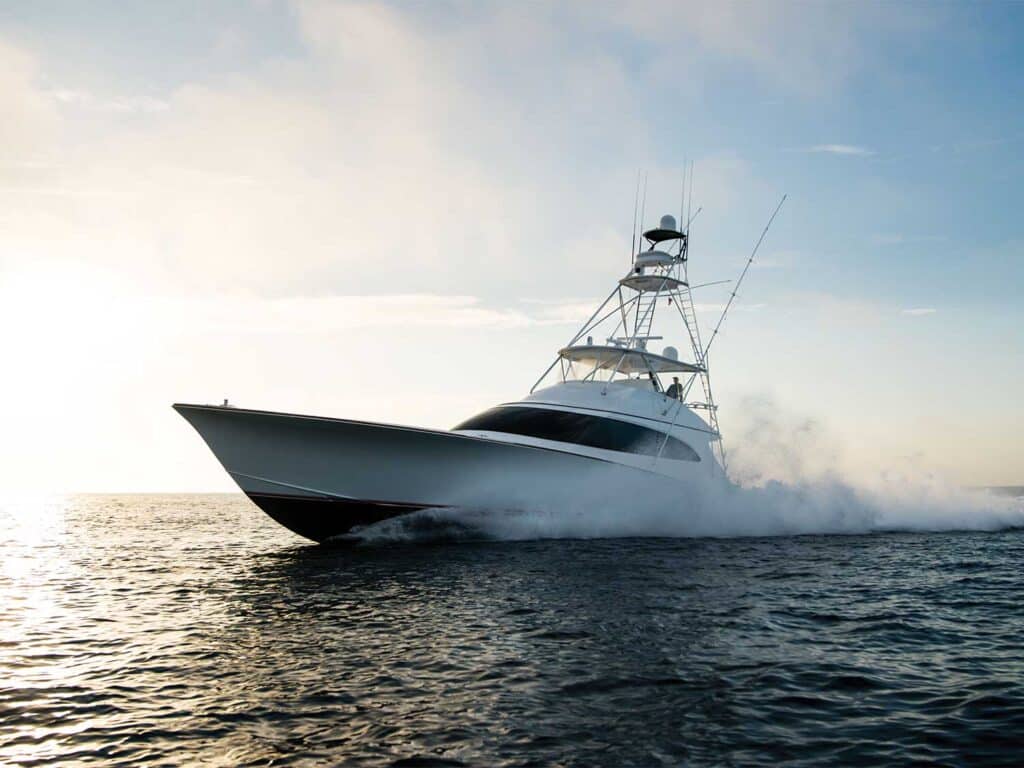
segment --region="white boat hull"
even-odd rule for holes
[[[678,479],[595,456],[545,447],[457,433],[373,423],[212,406],[178,404],[173,407],[193,425],[240,488],[273,519],[302,536],[322,542],[385,519],[427,508],[463,507],[526,510],[544,498],[556,504],[592,491],[599,497],[614,488],[618,499],[680,495],[684,490]]]

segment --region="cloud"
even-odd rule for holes
[[[301,55],[267,61],[252,72],[181,85],[154,103],[112,99],[98,88],[42,88],[36,83],[37,59],[26,51],[0,51],[0,99],[7,119],[0,126],[0,166],[18,166],[0,187],[0,205],[5,221],[0,258],[79,258],[129,271],[141,282],[189,292],[252,291],[267,295],[369,292],[477,293],[486,286],[535,283],[534,268],[546,267],[546,285],[558,286],[600,250],[624,251],[623,214],[611,225],[611,212],[593,209],[610,201],[625,210],[632,170],[613,162],[565,175],[554,154],[570,144],[574,126],[584,124],[591,148],[623,146],[623,137],[644,136],[627,107],[633,97],[599,50],[567,56],[568,67],[538,67],[498,90],[487,78],[502,77],[505,65],[538,43],[519,28],[501,31],[505,60],[492,64],[470,29],[440,32],[399,10],[366,4],[300,4]],[[560,50],[553,39],[535,55],[547,61]],[[141,112],[145,120],[125,120],[129,108]],[[564,224],[587,220],[588,226],[571,232]],[[587,200],[577,193],[581,185],[596,195]],[[586,116],[606,113],[618,117],[594,121]]]
[[[558,301],[523,300],[511,306],[492,305],[475,295],[399,294],[266,297],[218,294],[198,298],[180,297],[139,297],[133,309],[123,305],[121,309],[135,316],[150,313],[172,326],[191,326],[196,332],[209,331],[240,334],[289,333],[307,333],[311,329],[331,333],[370,328],[406,329],[414,325],[420,328],[509,329],[553,325],[581,325],[597,306],[595,301],[578,300]]]
[[[4,115],[0,123],[0,184],[4,181],[12,166],[38,160],[38,150],[49,145],[58,138],[59,117],[53,103],[38,86],[39,68],[37,59],[27,51],[8,44],[0,38],[0,114]]]
[[[801,260],[801,255],[799,251],[791,249],[779,249],[763,254],[758,254],[751,266],[754,269],[787,269],[792,267]]]
[[[715,313],[720,315],[726,309],[726,302],[718,303],[706,303],[694,302],[695,311],[699,313]],[[740,312],[756,312],[761,310],[768,306],[765,302],[749,304],[742,304],[737,296],[737,300],[733,303],[729,310],[731,312],[735,311]]]
[[[0,106],[17,118],[0,124],[0,137],[16,131],[17,141],[0,142],[0,260],[78,259],[131,274],[138,284],[186,294],[251,293],[268,297],[373,294],[473,295],[489,300],[539,292],[599,295],[608,276],[627,267],[634,166],[649,160],[655,168],[648,197],[648,220],[678,204],[680,170],[656,161],[652,129],[638,98],[637,81],[689,62],[708,66],[723,57],[746,69],[775,61],[771,74],[787,88],[832,36],[830,14],[815,14],[809,30],[777,35],[788,6],[751,10],[727,2],[720,13],[666,3],[570,5],[557,11],[491,7],[441,22],[410,6],[308,1],[296,3],[296,49],[229,75],[208,76],[153,96],[133,96],[115,79],[56,85],[39,75],[46,62],[26,50],[0,49]],[[738,153],[728,151],[696,158],[696,192],[705,209],[695,225],[695,281],[732,277],[730,237],[744,237],[735,219],[775,192]],[[648,44],[638,59],[630,46],[566,45],[561,24],[571,23],[587,30],[616,30]],[[695,48],[678,45],[666,28],[682,29],[701,44]],[[757,268],[786,263],[782,251],[754,262]],[[549,319],[568,318],[580,307],[549,309]],[[678,98],[686,83],[665,83]],[[16,147],[4,169],[4,145]]]
[[[798,316],[813,317],[816,322],[839,327],[859,327],[880,325],[884,314],[890,309],[870,299],[835,294],[825,291],[816,290],[812,291],[794,291],[782,297],[776,303],[780,311]]]
[[[565,324],[581,326],[595,312],[599,300],[595,297],[590,299],[582,298],[556,299],[552,300],[524,298],[520,300],[536,324],[561,325]]]
[[[928,307],[917,307],[913,308],[905,308],[901,310],[901,314],[911,316],[921,316],[934,314],[937,312],[937,308]]]
[[[632,2],[585,3],[587,14],[607,17],[648,42],[670,46],[672,53],[656,57],[663,72],[693,71],[695,67],[718,71],[725,67],[743,68],[760,78],[799,94],[814,95],[840,85],[878,59],[873,50],[885,47],[891,40],[919,34],[930,19],[889,4],[810,4],[768,0],[755,3],[732,0],[708,3],[697,0],[636,0]],[[690,49],[700,53],[688,61],[683,58]],[[682,39],[692,44],[676,44]]]
[[[939,235],[906,235],[898,233],[884,234],[886,233],[880,233],[871,236],[871,242],[878,245],[906,245],[924,243],[942,242],[948,240],[947,236]]]
[[[88,90],[66,89],[57,89],[50,92],[53,99],[63,106],[71,107],[102,112],[127,113],[144,113],[161,112],[169,109],[169,104],[164,100],[143,96],[137,96],[116,99],[112,98],[100,99]]]
[[[172,452],[142,454],[134,448],[176,439],[180,425],[165,406],[174,398],[231,396],[255,405],[447,425],[476,408],[521,395],[524,365],[541,365],[629,267],[635,167],[651,167],[647,222],[678,209],[681,168],[663,155],[700,142],[703,126],[684,119],[718,77],[754,86],[788,101],[841,87],[892,29],[856,4],[807,12],[789,4],[732,5],[595,2],[583,4],[451,4],[440,14],[429,4],[298,2],[286,44],[231,68],[177,67],[184,81],[165,74],[166,57],[183,57],[164,29],[130,29],[136,39],[153,39],[160,55],[136,61],[85,56],[91,33],[80,29],[73,45],[0,48],[0,314],[20,329],[10,355],[33,375],[6,377],[4,399],[25,404],[1,463],[12,477],[37,464],[40,478],[73,471],[93,485],[117,485],[127,473],[173,472]],[[691,264],[694,283],[736,277],[778,195],[739,151],[723,151],[696,157],[695,191],[704,211],[695,224]],[[460,351],[483,375],[453,378],[439,349]],[[718,287],[701,296],[702,323],[720,314]],[[207,460],[183,429],[181,454]],[[414,397],[399,380],[411,370],[419,379]],[[767,254],[756,266],[785,262],[785,252]],[[44,406],[61,434],[37,422]],[[214,41],[226,49],[247,44],[230,36]],[[773,296],[771,320],[790,310]],[[740,299],[735,314],[760,309]],[[24,266],[37,277],[11,279]]]
[[[835,144],[822,144],[809,147],[804,151],[811,153],[820,153],[850,156],[868,157],[876,154],[874,151],[862,146],[855,145],[834,143]]]
[[[422,294],[390,295],[295,297],[268,298],[225,295],[210,296],[199,299],[175,298],[155,302],[164,318],[190,323],[196,329],[243,335],[273,333],[308,333],[310,329],[330,333],[373,328],[406,328],[414,324],[421,328],[513,328],[527,326],[536,321],[528,315],[515,309],[487,307],[477,297]]]
[[[370,293],[509,294],[533,292],[543,272],[542,290],[600,293],[606,274],[626,267],[634,169],[645,162],[656,168],[649,196],[649,218],[676,206],[681,168],[665,167],[637,82],[663,89],[677,105],[699,95],[699,77],[677,78],[675,73],[715,67],[723,60],[788,87],[825,67],[811,67],[825,48],[859,48],[859,31],[871,26],[855,12],[819,13],[787,37],[785,3],[765,10],[727,3],[717,15],[697,4],[637,3],[624,10],[617,4],[461,8],[440,19],[413,6],[309,1],[296,3],[295,48],[230,74],[206,76],[153,95],[133,95],[115,78],[39,86],[35,56],[17,53],[18,66],[0,68],[16,87],[1,89],[5,114],[9,92],[36,104],[47,130],[21,129],[29,120],[5,121],[1,129],[23,132],[18,161],[45,160],[48,167],[17,171],[17,187],[0,188],[6,228],[0,258],[80,258],[131,272],[139,281],[183,292],[251,292],[271,296]],[[703,260],[732,250],[719,231],[736,232],[735,211],[755,210],[746,202],[775,193],[736,152],[697,157],[696,190],[705,210],[695,226]],[[852,60],[844,55],[822,79],[842,81]],[[664,29],[681,30],[700,44],[686,47]],[[624,45],[586,44],[612,34]],[[581,30],[567,47],[565,25]]]

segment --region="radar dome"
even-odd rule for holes
[[[678,352],[676,348],[672,346],[666,346],[663,351],[662,356],[674,360],[678,360]]]
[[[673,215],[665,215],[661,217],[659,227],[665,230],[676,230],[676,221]]]

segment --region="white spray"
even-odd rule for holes
[[[1024,500],[964,488],[927,472],[887,470],[854,482],[839,471],[840,450],[813,421],[789,419],[765,399],[748,398],[742,405],[749,424],[731,444],[731,484],[706,476],[678,491],[654,490],[644,495],[608,482],[597,465],[592,476],[574,484],[523,485],[510,478],[489,479],[485,488],[491,504],[428,510],[368,527],[358,534],[369,541],[450,538],[518,540],[552,538],[685,537],[722,537],[818,534],[860,534],[885,531],[997,530],[1024,526]],[[481,498],[483,477],[467,481],[475,499]]]
[[[592,474],[571,483],[531,478],[527,486],[517,477],[465,478],[461,490],[473,505],[423,511],[368,527],[357,534],[366,540],[453,537],[510,539],[636,537],[753,536],[813,534],[860,534],[878,531],[994,530],[1024,526],[1024,501],[961,488],[929,473],[896,472],[891,466],[870,479],[855,482],[841,473],[838,453],[812,421],[781,418],[778,408],[764,399],[749,398],[741,407],[749,426],[730,442],[730,483],[708,472],[680,488],[664,483],[652,483],[648,489],[622,480],[596,463]],[[698,360],[704,360],[765,237],[785,201],[782,197],[757,241]],[[634,252],[637,220],[634,212]]]

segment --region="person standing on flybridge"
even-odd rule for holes
[[[679,378],[675,376],[673,378],[673,383],[668,389],[666,393],[669,398],[680,400],[682,399],[682,388],[679,382]]]

